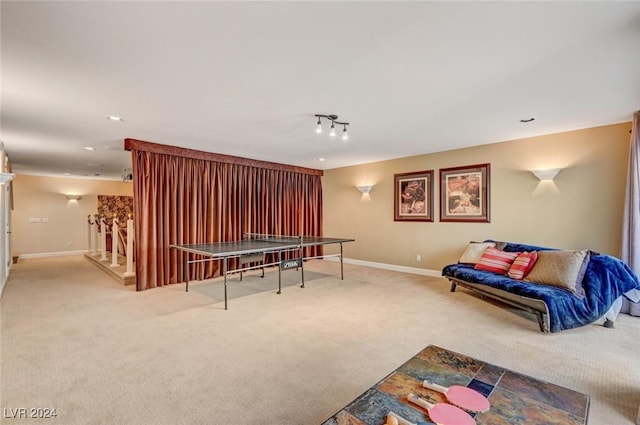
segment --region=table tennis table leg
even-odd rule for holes
[[[188,292],[189,280],[188,259],[189,253],[184,251],[183,256],[183,280],[185,281],[186,287],[185,291]]]
[[[343,245],[344,244],[340,243],[340,255],[341,273],[341,280],[345,280],[343,278]]]
[[[223,268],[222,272],[224,276],[224,294],[225,306],[225,310],[229,309],[228,308],[227,297],[227,272],[226,274],[227,266],[227,261],[228,261],[227,257],[225,257],[223,263]]]
[[[278,281],[279,287],[277,293],[277,294],[281,294],[281,268],[282,256],[282,252],[280,251],[278,251]]]
[[[304,247],[300,247],[299,254],[301,269],[301,288],[305,288],[304,268]]]

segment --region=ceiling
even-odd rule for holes
[[[124,137],[158,143],[318,169],[327,169],[628,121],[640,106],[640,2],[96,2],[40,2],[1,1],[1,139],[17,173],[119,179],[131,162],[130,153],[123,150]],[[348,142],[315,132],[316,114],[337,114],[340,121],[350,122]],[[106,115],[122,116],[123,122],[107,120]],[[519,122],[534,116],[534,122]]]

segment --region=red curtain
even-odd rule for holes
[[[207,153],[174,148],[168,153],[158,153],[158,145],[126,139],[124,146],[132,151],[133,170],[136,252],[136,286],[138,291],[183,281],[183,253],[169,248],[170,244],[206,243],[241,239],[244,232],[289,235],[322,235],[322,202],[321,171],[305,169],[211,154],[215,160],[206,159]],[[190,279],[208,279],[220,274],[217,260],[190,264]],[[305,256],[322,255],[322,247],[306,248]]]

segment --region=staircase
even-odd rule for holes
[[[121,255],[117,256],[118,267],[111,267],[112,259],[110,254],[108,261],[100,261],[101,255],[93,255],[89,252],[84,254],[86,258],[110,276],[125,286],[131,285],[135,285],[136,281],[135,274],[125,276],[126,272],[126,257]]]

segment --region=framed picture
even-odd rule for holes
[[[433,180],[434,170],[397,174],[394,175],[394,221],[420,221],[433,222]]]
[[[440,222],[490,222],[490,164],[480,164],[468,166],[440,169]]]

